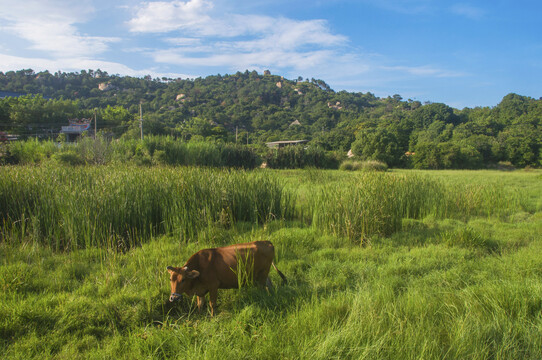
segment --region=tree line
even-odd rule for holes
[[[97,118],[98,130],[115,138],[136,139],[139,135],[139,106],[143,109],[145,134],[166,135],[181,141],[250,144],[263,144],[268,141],[309,139],[308,147],[345,154],[350,148],[359,159],[382,161],[392,167],[409,167],[425,169],[482,168],[504,162],[517,167],[542,167],[542,100],[508,93],[497,106],[456,109],[441,103],[423,103],[397,95],[381,98],[369,93],[334,91],[323,80],[298,78],[291,81],[280,76],[247,71],[229,75],[217,75],[193,79],[183,79],[119,76],[99,70],[82,70],[78,72],[36,72],[29,69],[0,73],[0,92],[9,95],[0,99],[0,130],[24,137],[56,138],[62,126],[71,118]]]

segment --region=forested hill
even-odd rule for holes
[[[141,78],[114,75],[98,70],[83,70],[78,73],[21,71],[0,72],[0,127],[0,131],[27,136],[55,136],[68,119],[97,116],[98,129],[119,137],[135,137],[139,135],[138,120],[140,103],[143,111],[145,134],[172,135],[185,140],[208,140],[236,142],[255,144],[278,140],[308,139],[310,145],[324,149],[345,152],[351,149],[361,158],[382,160],[391,166],[412,166],[420,168],[476,168],[506,160],[517,166],[542,166],[542,100],[508,93],[496,107],[454,109],[442,103],[425,103],[402,99],[400,95],[379,98],[370,93],[335,92],[322,80],[300,78],[291,80],[267,73],[259,74],[255,71],[193,79]]]

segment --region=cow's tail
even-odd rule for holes
[[[287,284],[287,280],[284,274],[278,269],[274,263],[273,261],[272,264],[272,265],[282,279],[283,283],[283,285],[286,285]]]

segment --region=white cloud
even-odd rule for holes
[[[177,38],[165,38],[164,41],[172,45],[177,46],[193,46],[201,44],[201,40],[197,38],[196,38],[195,38],[175,37]]]
[[[9,29],[20,37],[26,39],[31,43],[30,48],[35,50],[39,50],[51,53],[57,56],[85,56],[90,57],[96,54],[102,53],[108,49],[109,43],[121,41],[119,38],[111,37],[98,37],[79,34],[73,25],[66,22],[59,22],[53,23],[41,20],[21,22],[12,25]]]
[[[164,1],[150,2],[143,3],[136,12],[136,17],[127,22],[132,32],[166,32],[186,28],[202,28],[211,19],[206,14],[213,6],[211,2],[204,0],[190,0],[186,2],[176,0],[168,2]]]
[[[287,18],[247,14],[216,14],[212,12],[213,4],[205,0],[192,0],[185,2],[176,0],[168,2],[143,3],[136,12],[134,18],[128,22],[132,32],[163,33],[180,33],[179,37],[171,36],[162,40],[175,47],[147,52],[156,62],[181,66],[227,66],[233,70],[237,69],[277,67],[299,69],[307,69],[321,65],[338,55],[336,51],[348,43],[347,37],[341,35],[333,34],[325,20],[295,20]]]
[[[227,66],[233,69],[250,69],[266,67],[283,68],[285,69],[290,68],[301,71],[313,69],[314,67],[321,66],[333,58],[333,52],[326,50],[322,50],[306,52],[288,52],[276,50],[240,53],[235,52],[206,54],[202,56],[189,56],[185,53],[176,49],[158,51],[153,54],[154,61],[161,63],[174,64],[181,64],[187,66],[203,66],[210,67]]]
[[[2,5],[0,8],[0,17],[10,20],[11,19],[15,21],[34,19],[38,17],[44,19],[52,20],[57,19],[75,19],[82,20],[90,13],[95,10],[88,0],[82,0],[75,2],[68,0],[27,0],[23,1],[17,0],[2,0]]]
[[[307,45],[319,47],[337,48],[347,43],[347,38],[341,35],[335,35],[331,33],[327,27],[327,23],[323,20],[319,20],[297,21],[283,18],[274,19],[268,18],[269,25],[256,39],[244,41],[239,41],[233,42],[233,47],[242,50],[248,51],[257,50],[280,49],[286,50],[299,49]]]
[[[176,0],[168,2],[162,1],[158,2],[144,3],[137,10],[134,18],[127,22],[131,32],[156,33],[179,31],[184,35],[182,39],[186,41],[188,35],[195,37],[211,37],[230,38],[242,36],[252,36],[262,39],[270,39],[274,45],[277,41],[284,45],[310,44],[331,45],[337,45],[346,41],[346,37],[332,34],[328,28],[326,20],[315,20],[299,21],[280,17],[276,18],[258,15],[222,14],[212,14],[213,3],[207,0],[190,0],[186,2]]]
[[[16,69],[32,69],[37,72],[47,70],[54,72],[60,70],[66,72],[76,72],[85,69],[100,69],[111,74],[118,74],[141,77],[149,74],[153,77],[186,78],[194,78],[198,76],[184,74],[159,71],[154,68],[138,70],[133,69],[125,65],[120,63],[82,58],[67,58],[54,60],[43,58],[27,58],[0,54],[0,71],[6,72]]]
[[[46,70],[78,71],[82,69],[101,69],[111,73],[134,76],[173,77],[196,77],[218,72],[268,69],[294,79],[299,75],[324,79],[332,86],[341,84],[351,89],[363,87],[368,90],[392,86],[421,79],[430,82],[438,78],[458,77],[465,75],[444,69],[437,65],[397,66],[397,62],[377,54],[371,54],[352,47],[349,38],[333,31],[328,21],[321,19],[298,20],[282,16],[236,13],[229,0],[174,0],[147,1],[135,6],[114,6],[114,10],[130,14],[132,19],[121,24],[115,24],[120,18],[108,11],[98,13],[94,5],[107,0],[80,0],[76,3],[69,0],[1,0],[0,13],[0,37],[12,36],[13,40],[0,44],[0,71],[29,68],[37,71]],[[380,6],[398,11],[423,12],[434,8],[432,0],[382,0]],[[130,56],[134,59],[154,60],[154,64],[142,70],[136,70],[119,62],[98,60],[114,52],[115,56]],[[118,34],[101,36],[106,30],[99,27],[101,15],[107,15],[112,27],[125,24],[125,42],[121,42]],[[446,10],[467,16],[468,8],[446,6]],[[197,74],[191,75],[170,73],[170,69],[177,69]],[[25,51],[13,52],[11,48],[21,47],[22,43]],[[91,34],[86,34],[82,28],[90,29]],[[31,54],[37,54],[37,58],[30,58]],[[123,0],[127,3],[139,0]],[[111,44],[123,45],[117,48]]]
[[[86,0],[76,3],[66,0],[59,0],[39,1],[33,0],[22,2],[23,1],[4,0],[8,3],[0,6],[0,20],[4,23],[1,29],[29,42],[28,49],[43,51],[59,57],[72,56],[86,56],[90,57],[98,53],[102,53],[108,49],[110,43],[120,41],[118,37],[101,37],[82,34],[77,30],[76,23],[84,22],[92,14],[94,10]]]
[[[415,66],[396,66],[393,61],[377,54],[367,54],[351,48],[347,37],[332,32],[327,21],[319,19],[307,20],[297,20],[289,18],[247,14],[235,14],[224,12],[214,12],[214,6],[210,1],[192,0],[185,2],[176,0],[170,2],[144,3],[136,12],[134,18],[128,23],[132,31],[151,33],[159,36],[163,33],[167,33],[168,37],[162,38],[171,48],[144,51],[156,63],[170,66],[209,70],[226,68],[235,71],[248,69],[253,70],[270,69],[275,72],[294,78],[300,75],[326,79],[330,84],[345,85],[356,83],[360,86],[382,87],[386,84],[397,83],[398,79],[405,81],[422,78],[431,79],[463,76],[464,74],[429,65]],[[413,12],[428,8],[429,0],[403,0],[394,9],[409,9]],[[386,1],[386,6],[398,2]]]

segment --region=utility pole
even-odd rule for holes
[[[238,141],[238,128],[236,125],[236,130],[235,135],[236,137],[235,136],[236,140],[236,144]]]
[[[139,127],[140,125],[140,132],[141,140],[143,140],[143,128],[142,109],[142,105],[140,101],[139,111],[140,113]]]
[[[96,109],[94,109],[94,121],[95,125],[94,128],[95,132],[94,134],[94,138],[96,141],[97,133],[97,120]]]

